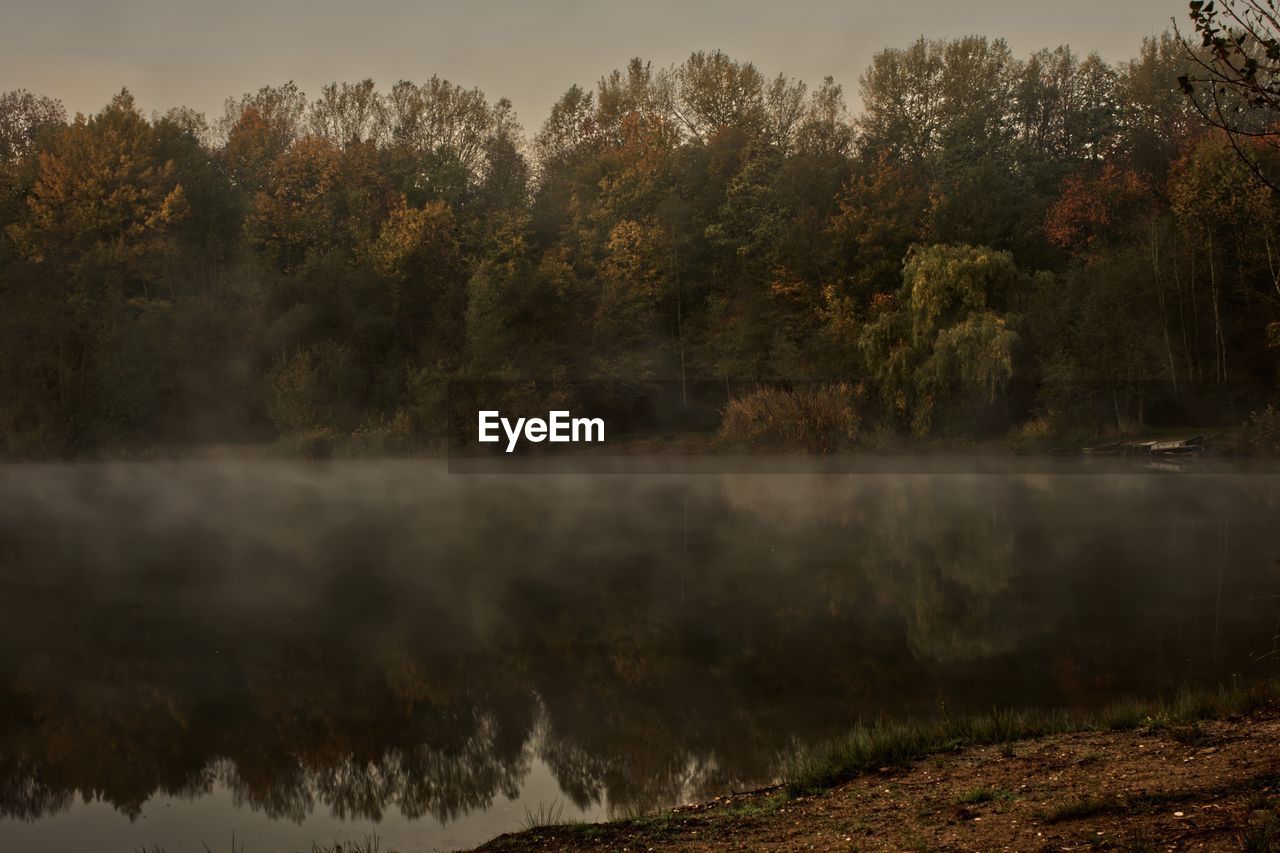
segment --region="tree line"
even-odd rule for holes
[[[609,380],[618,394],[642,396],[649,380],[719,379],[734,390],[772,382],[837,383],[851,390],[864,425],[924,437],[964,430],[1046,432],[1123,428],[1147,422],[1236,422],[1275,395],[1280,334],[1280,242],[1275,194],[1254,174],[1271,149],[1208,124],[1180,88],[1196,67],[1182,40],[1168,32],[1144,41],[1134,59],[1116,64],[1060,46],[1017,58],[999,38],[924,39],[877,53],[860,80],[861,112],[851,117],[842,87],[829,77],[814,87],[715,51],[664,69],[637,59],[588,87],[570,86],[537,132],[526,136],[509,103],[436,77],[379,90],[372,81],[329,84],[312,100],[290,82],[231,99],[215,120],[183,107],[147,118],[125,90],[95,115],[68,118],[58,101],[19,90],[0,96],[0,448],[12,455],[52,455],[122,448],[245,440],[332,441],[377,451],[422,447],[440,435],[450,379]]]

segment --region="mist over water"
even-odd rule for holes
[[[386,848],[455,847],[519,828],[526,809],[560,802],[564,817],[623,815],[772,781],[780,753],[837,734],[860,719],[1010,707],[1093,707],[1112,698],[1271,676],[1280,668],[1280,475],[1235,469],[1182,473],[1011,460],[980,474],[958,473],[955,461],[894,473],[758,473],[660,474],[572,475],[450,476],[441,462],[161,463],[0,467],[0,849],[130,849],[159,842],[170,852],[225,846],[233,829],[249,849],[295,849],[378,831]]]

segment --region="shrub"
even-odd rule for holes
[[[1252,413],[1247,422],[1235,431],[1233,445],[1238,452],[1254,455],[1280,455],[1280,410],[1273,405],[1268,405],[1266,409]]]
[[[432,366],[410,371],[408,376],[406,410],[409,420],[409,428],[414,437],[421,440],[443,441],[447,437],[449,418],[447,373],[441,368]]]
[[[381,417],[376,419],[372,418],[352,432],[343,449],[350,455],[363,457],[395,455],[405,455],[413,449],[414,445],[411,416],[401,408],[391,418]]]
[[[803,450],[813,453],[830,453],[851,445],[857,434],[859,419],[855,406],[855,393],[847,383],[835,385],[815,386],[789,389],[771,386],[759,388],[743,397],[731,401],[724,413],[719,435],[722,441],[732,446],[776,450]]]
[[[1072,420],[1051,412],[1043,412],[1011,428],[1008,435],[1012,447],[1018,452],[1039,453],[1055,451],[1067,448],[1077,448],[1096,441],[1099,436],[1115,433],[1114,425],[1110,427],[1110,432]]]
[[[265,375],[266,409],[268,416],[283,436],[325,429],[348,429],[352,427],[350,413],[360,381],[351,351],[346,345],[323,342],[310,349],[297,352],[292,357],[279,359]]]
[[[340,438],[332,428],[317,428],[289,433],[282,437],[279,443],[280,450],[287,456],[318,460],[333,457]]]

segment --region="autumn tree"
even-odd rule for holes
[[[0,94],[0,163],[8,164],[30,155],[34,150],[40,134],[64,123],[66,119],[65,110],[60,102],[48,97],[38,96],[24,90],[16,90]]]
[[[227,99],[218,129],[225,139],[220,154],[233,180],[249,192],[259,191],[268,179],[270,165],[291,146],[303,130],[307,104],[305,94],[291,81],[279,87],[263,87],[255,93],[247,93],[238,99]]]
[[[23,89],[0,94],[0,231],[17,220],[22,210],[24,195],[34,180],[36,160],[34,156],[39,139],[65,123],[66,115],[62,105],[54,99],[34,95]],[[0,234],[0,254],[3,250],[6,235]]]
[[[328,140],[336,146],[343,147],[369,142],[380,142],[387,125],[387,109],[372,80],[368,79],[355,83],[331,83],[323,87],[320,98],[313,102],[309,110],[308,123],[312,134]]]
[[[167,229],[186,215],[187,207],[182,187],[176,182],[172,162],[158,160],[158,141],[151,126],[142,116],[125,90],[105,110],[88,119],[80,117],[52,139],[47,150],[40,153],[37,177],[28,199],[27,215],[9,231],[28,258],[39,263],[66,264],[79,270],[89,260],[104,262],[124,284],[146,291],[147,282],[156,275],[156,256],[162,249]]]
[[[1148,196],[1147,188],[1135,173],[1108,162],[1099,169],[1087,168],[1070,176],[1063,181],[1060,195],[1049,210],[1045,224],[1046,235],[1056,245],[1077,254],[1097,253],[1110,242],[1130,237],[1125,232],[1140,212],[1139,207]]]
[[[372,80],[330,83],[310,99],[293,84],[266,87],[231,100],[217,121],[180,107],[145,120],[126,93],[97,115],[66,121],[57,103],[18,91],[0,99],[0,442],[52,451],[203,435],[285,439],[294,447],[404,450],[439,434],[448,380],[504,378],[527,394],[537,381],[611,377],[624,383],[617,399],[578,401],[624,410],[647,381],[712,379],[726,394],[753,382],[811,380],[849,388],[879,427],[933,435],[969,426],[996,432],[1036,407],[1056,421],[1102,429],[1214,415],[1275,392],[1280,331],[1280,248],[1273,195],[1251,170],[1271,170],[1268,36],[1217,41],[1247,23],[1208,3],[1192,11],[1210,39],[1189,54],[1175,33],[1146,40],[1134,60],[1117,64],[1061,46],[1018,56],[999,38],[924,39],[876,53],[860,82],[862,111],[852,118],[834,78],[811,85],[721,52],[697,52],[666,68],[635,57],[588,85],[571,85],[529,139],[508,101],[436,76],[379,90]],[[1229,132],[1205,135],[1196,62],[1238,63],[1222,104],[1242,107]],[[1177,77],[1186,75],[1199,101],[1180,94]]]
[[[47,282],[40,301],[58,300],[64,308],[40,316],[27,357],[72,430],[100,435],[143,427],[152,415],[146,401],[168,382],[162,358],[171,342],[164,337],[170,303],[157,289],[173,253],[172,228],[188,214],[187,200],[171,161],[161,159],[160,140],[124,90],[102,112],[54,131],[38,154],[35,178],[27,197],[27,208],[7,232],[31,268]]]

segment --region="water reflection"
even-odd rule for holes
[[[9,467],[0,480],[0,816],[31,822],[99,800],[132,817],[155,795],[191,799],[226,789],[237,807],[293,822],[323,810],[339,821],[378,819],[390,813],[448,821],[519,796],[534,764],[547,767],[567,801],[623,813],[768,781],[780,751],[836,732],[862,717],[993,706],[1082,706],[1114,696],[1275,672],[1280,546],[1275,533],[1280,476],[1016,473],[986,475],[449,476],[432,463],[192,464]]]

